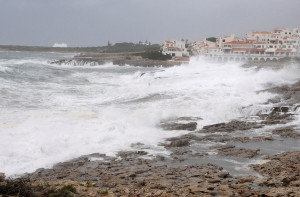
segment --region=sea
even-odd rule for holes
[[[149,157],[159,154],[168,156],[169,152],[161,145],[166,138],[178,136],[188,133],[190,131],[165,131],[159,125],[163,121],[180,117],[199,117],[197,129],[201,129],[203,126],[233,120],[252,120],[258,112],[269,110],[275,105],[266,101],[280,95],[262,90],[283,85],[291,85],[299,80],[300,68],[297,64],[287,64],[278,69],[266,68],[257,69],[259,66],[244,67],[242,62],[213,62],[200,58],[192,58],[188,64],[166,68],[162,67],[146,67],[120,66],[109,63],[102,65],[59,65],[50,63],[56,60],[71,58],[76,54],[43,53],[33,52],[8,52],[0,51],[0,172],[4,172],[8,176],[16,176],[32,172],[39,168],[51,168],[54,164],[92,153],[102,153],[113,157],[120,151],[128,151],[138,149],[134,144],[143,144],[143,150],[148,152]]]

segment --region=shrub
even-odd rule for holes
[[[217,38],[213,37],[208,37],[210,38],[206,38],[206,40],[212,42],[216,42]]]
[[[71,185],[67,185],[57,190],[53,189],[48,190],[44,195],[44,196],[49,197],[72,197],[74,193],[75,194],[77,193],[76,188]]]
[[[28,197],[32,197],[36,196],[33,191],[33,189],[30,183],[30,180],[28,179],[23,178],[20,178],[16,179],[10,179],[6,180],[6,184],[4,185],[0,185],[0,195],[7,196],[17,196]]]
[[[146,52],[135,54],[138,55],[144,58],[154,60],[170,60],[172,58],[171,55],[163,55],[161,52],[157,51],[148,51],[150,52]]]

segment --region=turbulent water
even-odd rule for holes
[[[110,64],[99,66],[90,66],[52,65],[49,61],[68,57],[68,55],[57,54],[14,52],[0,52],[0,171],[5,172],[8,176],[30,172],[42,167],[50,167],[55,163],[68,160],[83,155],[97,152],[113,155],[118,151],[135,149],[132,144],[143,143],[150,154],[169,154],[158,144],[168,137],[184,134],[184,131],[164,131],[159,126],[160,121],[170,118],[185,116],[202,117],[198,122],[198,129],[205,125],[237,119],[247,119],[269,106],[263,103],[277,95],[258,91],[275,86],[294,83],[300,76],[299,66],[293,65],[287,65],[278,70],[266,69],[244,68],[241,63],[214,63],[205,61],[201,59],[192,59],[189,64],[170,68],[149,68],[125,66],[118,66]]]

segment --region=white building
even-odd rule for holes
[[[192,50],[197,50],[199,55],[202,55],[208,57],[212,57],[219,60],[277,60],[281,58],[288,57],[300,57],[300,28],[295,28],[292,30],[285,28],[283,29],[277,29],[271,32],[265,31],[255,31],[248,33],[244,39],[240,39],[232,35],[230,36],[220,37],[215,44],[215,46],[209,46],[203,42],[197,48]]]
[[[162,54],[166,55],[167,54],[168,54],[174,57],[189,57],[189,53],[187,49],[187,45],[186,41],[182,40],[181,41],[175,40],[168,40],[164,42],[162,49]]]
[[[216,55],[217,54],[221,51],[219,47],[218,48],[215,42],[208,41],[205,39],[201,41],[199,41],[193,42],[191,45],[191,50],[193,55],[206,54],[210,54],[211,56],[211,57]]]
[[[216,40],[216,46],[219,47],[223,47],[224,44],[230,42],[234,41],[238,41],[242,40],[238,38],[233,34],[229,35],[231,36],[225,36],[221,37]]]

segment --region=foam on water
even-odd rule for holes
[[[41,167],[51,167],[53,164],[83,155],[97,152],[113,155],[122,150],[133,150],[132,144],[143,143],[152,155],[166,151],[157,145],[168,137],[175,136],[185,133],[185,131],[163,131],[158,125],[161,120],[174,117],[187,116],[200,117],[204,119],[197,122],[199,128],[205,125],[238,118],[248,118],[266,106],[262,104],[276,95],[259,91],[273,86],[293,83],[298,79],[300,72],[298,65],[288,65],[280,70],[262,69],[258,71],[253,68],[243,68],[240,63],[214,63],[205,61],[201,59],[192,59],[189,64],[170,68],[148,68],[124,66],[120,67],[110,64],[103,66],[90,66],[50,65],[47,60],[47,56],[36,60],[28,55],[21,58],[18,52],[6,60],[1,59],[0,69],[10,68],[4,72],[0,71],[1,102],[0,125],[0,169],[9,176],[33,171]]]

